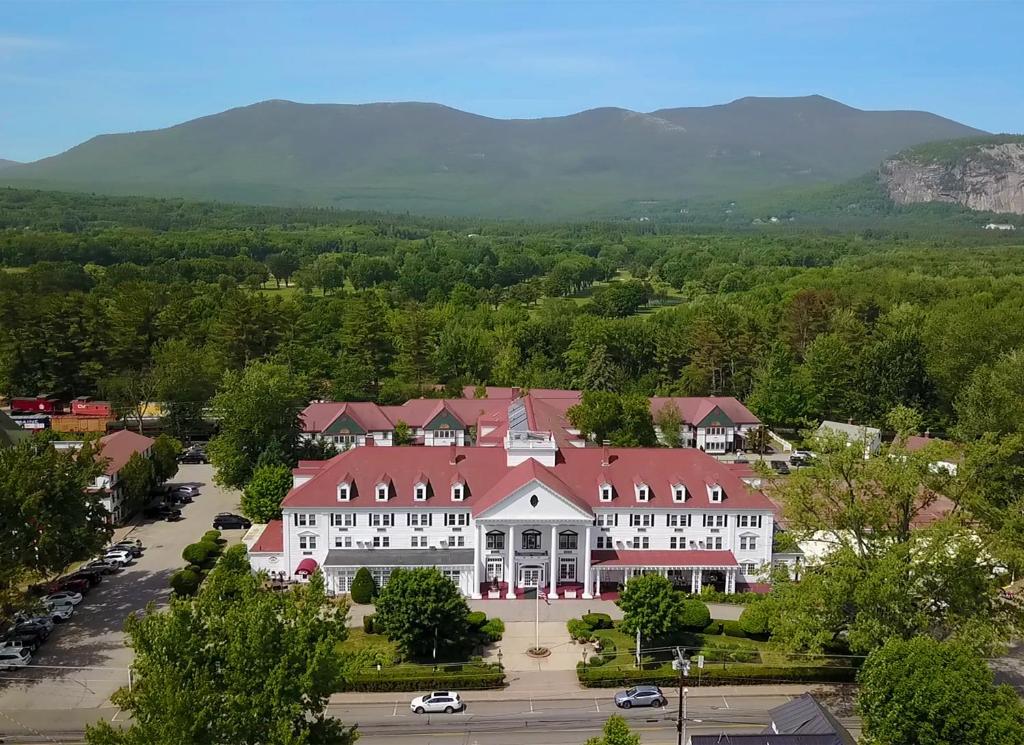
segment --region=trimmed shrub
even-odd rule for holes
[[[385,668],[380,671],[369,671],[357,673],[348,677],[342,690],[349,691],[372,692],[410,692],[428,690],[478,690],[503,687],[506,675],[494,665],[467,665],[455,664],[439,666],[436,671],[425,671],[420,667],[401,667]]]
[[[210,541],[204,537],[199,543],[199,545],[203,546],[207,549],[208,555],[219,555],[221,551],[220,545],[215,541]]]
[[[613,625],[610,615],[603,613],[589,613],[582,616],[582,621],[595,630],[602,629],[611,629]]]
[[[466,622],[470,629],[474,631],[480,630],[487,621],[486,613],[479,611],[474,611],[467,614],[466,618]]]
[[[214,529],[210,530],[203,534],[202,540],[211,542],[217,544],[221,537],[221,531]]]
[[[351,600],[358,604],[368,604],[372,602],[377,593],[377,588],[370,571],[364,567],[358,570],[353,580],[350,593]]]
[[[739,621],[725,620],[720,622],[722,627],[722,633],[727,636],[737,638],[746,638],[747,636]]]
[[[363,629],[366,634],[375,634],[374,624],[375,614],[368,614],[363,617]]]
[[[190,571],[197,574],[202,574],[203,568],[199,565],[191,564],[186,567],[183,571]]]
[[[180,597],[190,597],[196,594],[202,579],[201,575],[188,569],[177,571],[171,578],[170,583],[173,592]]]
[[[210,553],[209,548],[210,544],[201,542],[190,544],[182,551],[182,558],[189,564],[202,565],[206,560]]]
[[[689,596],[707,602],[734,604],[748,604],[756,601],[763,597],[762,594],[748,591],[729,594],[715,590],[711,587],[704,587],[699,594]]]
[[[763,603],[753,603],[744,608],[739,620],[739,624],[745,634],[751,638],[764,640],[770,636],[770,615],[767,604]]]
[[[706,625],[701,633],[708,635],[718,635],[722,634],[722,622],[713,618],[710,623]]]
[[[493,643],[501,640],[505,630],[505,626],[501,618],[491,618],[480,628],[480,632],[488,642]]]
[[[593,630],[587,623],[580,619],[570,619],[567,623],[567,629],[570,637],[577,641],[582,640],[587,640],[592,636]]]
[[[709,623],[711,619],[711,615],[706,605],[699,600],[687,599],[682,602],[680,617],[679,622],[685,630],[697,631],[704,629]]]
[[[721,666],[706,667],[702,672],[702,682],[708,684],[720,683],[739,684],[758,684],[774,682],[855,682],[857,668],[842,666],[810,667],[798,667],[770,666],[734,663]],[[667,686],[678,684],[678,673],[667,666],[659,670],[639,670],[631,668],[581,666],[577,668],[577,677],[584,687],[599,688],[612,688],[640,683]]]

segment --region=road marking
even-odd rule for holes
[[[116,722],[118,718],[118,717],[122,712],[123,711],[118,708],[115,712],[110,721],[112,722]]]
[[[534,711],[534,706],[532,696],[530,699],[530,710],[532,714]]]
[[[397,700],[395,703],[394,710],[392,716],[397,716],[398,706],[399,702]]]
[[[601,712],[598,700],[595,698],[594,700],[596,712],[599,713]]]
[[[722,699],[726,709],[730,709],[730,707],[724,695],[723,694]]]

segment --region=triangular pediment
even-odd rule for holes
[[[593,512],[579,504],[571,496],[561,494],[538,479],[532,479],[477,515],[477,519],[499,520],[504,519],[516,521],[533,519],[544,520],[555,520],[559,519],[572,520],[593,520]]]

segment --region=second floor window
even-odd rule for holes
[[[541,535],[539,531],[527,530],[522,535],[522,550],[539,550],[541,547]]]
[[[647,536],[636,536],[633,540],[632,548],[637,549],[648,549],[650,546],[650,538]]]
[[[597,549],[612,549],[613,545],[611,537],[601,536],[597,536]]]
[[[408,525],[415,527],[423,527],[432,525],[432,513],[414,513],[408,513]]]
[[[299,546],[301,550],[315,550],[317,545],[316,536],[299,536]]]
[[[371,527],[392,527],[394,524],[394,515],[390,513],[370,513],[370,523]]]
[[[468,513],[445,513],[445,526],[467,526],[469,517]]]
[[[503,550],[505,547],[505,535],[500,532],[488,532],[486,535],[486,549],[493,550]]]
[[[307,514],[303,513],[296,513],[294,516],[294,525],[302,527],[309,526],[316,526],[316,514],[314,513]]]
[[[559,550],[575,550],[578,546],[578,538],[577,533],[570,531],[566,531],[559,534]]]
[[[373,536],[373,548],[387,548],[390,544],[390,540],[388,536]]]
[[[351,527],[355,525],[355,513],[331,513],[331,525],[337,527]]]

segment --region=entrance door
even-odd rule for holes
[[[577,578],[576,571],[576,559],[572,558],[561,558],[559,561],[559,580],[563,582],[575,582]]]
[[[536,588],[541,586],[544,580],[543,573],[543,568],[538,566],[525,566],[520,568],[520,586],[526,588]]]
[[[499,558],[487,558],[487,580],[500,582],[504,580],[503,573],[503,561]]]

